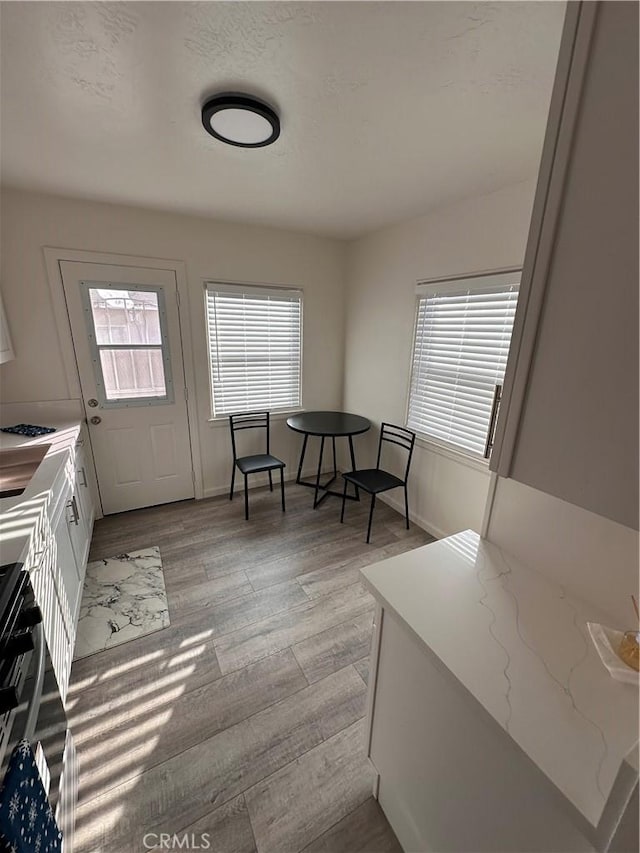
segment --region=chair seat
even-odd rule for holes
[[[377,469],[364,469],[351,472],[347,472],[343,474],[344,479],[363,489],[364,491],[374,494],[404,485],[404,481],[392,474],[383,470]]]
[[[285,463],[270,454],[257,454],[248,456],[237,458],[236,463],[240,471],[244,474],[249,474],[264,471],[282,468],[286,467]]]

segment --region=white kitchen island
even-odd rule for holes
[[[470,530],[362,569],[363,581],[378,601],[370,675],[368,753],[377,774],[377,797],[405,851],[555,851],[626,849],[637,796],[638,688],[614,681],[603,666],[587,632],[586,621],[613,624],[600,610],[567,595],[562,587],[537,572],[523,566]]]

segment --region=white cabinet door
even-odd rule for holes
[[[0,364],[15,358],[12,345],[5,314],[1,292],[0,294]]]
[[[72,546],[78,582],[84,578],[89,542],[87,522],[79,495],[79,488],[76,480],[74,492],[66,508],[66,521],[69,538]]]
[[[86,460],[81,443],[76,449],[75,458],[69,462],[69,473],[75,477],[72,491],[68,490],[65,495],[60,497],[61,504],[54,533],[57,553],[53,574],[60,608],[63,614],[68,636],[70,641],[70,658],[72,659],[82,595],[94,515],[93,504],[88,485]]]
[[[69,517],[69,513],[67,510],[60,519],[55,532],[55,536],[57,552],[56,563],[54,567],[54,579],[60,605],[64,618],[72,649],[75,642],[75,635],[76,617],[79,599],[81,592],[81,583],[72,541],[70,533],[74,526]]]
[[[90,471],[82,438],[76,445],[75,470],[75,494],[82,527],[85,538],[85,547],[80,559],[78,557],[78,565],[82,568],[86,563],[95,515],[95,507],[89,484]]]
[[[57,542],[53,540],[49,530],[47,546],[41,554],[39,564],[30,570],[30,577],[36,601],[42,612],[45,636],[53,667],[63,700],[66,696],[73,654],[73,643],[68,634],[69,616],[63,615],[61,597],[55,581],[59,559]]]

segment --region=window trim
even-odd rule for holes
[[[416,432],[416,446],[428,452],[481,472],[489,473],[489,460],[473,455],[458,447],[452,444],[439,443],[436,438],[428,437],[424,433]]]
[[[160,285],[150,285],[80,280],[81,299],[86,321],[89,346],[94,367],[97,396],[101,408],[108,409],[134,408],[161,405],[172,405],[175,401],[174,388],[172,376],[169,338],[164,287]],[[161,344],[97,344],[96,329],[89,293],[90,289],[107,290],[123,290],[153,292],[157,294],[161,340]],[[161,349],[166,393],[162,396],[108,399],[106,395],[106,391],[100,353],[101,349]]]
[[[455,295],[457,291],[463,293],[476,283],[479,287],[483,284],[489,286],[499,284],[503,280],[516,273],[522,277],[522,266],[515,266],[477,272],[426,279],[417,279],[415,287],[413,331],[409,358],[410,362],[407,381],[404,420],[405,425],[416,432],[416,444],[427,450],[457,462],[488,473],[490,460],[479,456],[455,444],[434,437],[408,426],[411,398],[411,390],[413,374],[414,353],[417,335],[420,299],[445,290],[449,291],[449,295]]]
[[[204,313],[208,383],[209,387],[209,416],[207,420],[210,427],[228,423],[229,413],[216,415],[214,407],[214,398],[213,377],[211,366],[210,332],[208,318],[208,292],[236,294],[240,291],[248,293],[264,294],[270,291],[282,294],[294,294],[299,297],[300,311],[300,334],[298,404],[275,408],[259,407],[270,412],[273,421],[304,410],[303,398],[304,376],[304,287],[279,284],[205,278],[203,282]]]

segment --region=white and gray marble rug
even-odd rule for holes
[[[170,623],[167,598],[159,547],[152,547],[89,563],[87,569],[78,625],[74,659],[79,659],[167,627]]]

